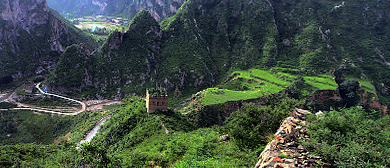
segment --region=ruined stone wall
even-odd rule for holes
[[[255,168],[282,168],[305,167],[317,167],[321,161],[319,156],[309,155],[310,153],[301,145],[299,140],[307,139],[311,138],[306,134],[306,128],[305,115],[309,114],[307,110],[296,109],[296,111],[293,111],[290,116],[285,119],[280,127],[276,133],[273,140],[269,143],[260,155],[258,163],[255,166]]]

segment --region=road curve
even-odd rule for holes
[[[52,96],[60,98],[71,101],[75,102],[80,104],[82,108],[78,112],[70,113],[62,113],[60,114],[69,115],[76,115],[85,111],[86,109],[86,104],[83,102],[73,99],[58,95],[50,93],[46,93],[39,87],[41,83],[38,83],[35,87],[38,89],[41,94]],[[55,112],[53,113],[57,113],[59,112]]]

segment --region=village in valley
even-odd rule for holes
[[[109,35],[110,33],[116,29],[121,30],[124,28],[126,29],[131,19],[119,17],[98,15],[99,16],[86,16],[78,18],[70,19],[69,20],[78,28],[86,32],[92,33],[92,34],[105,37]]]

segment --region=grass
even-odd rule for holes
[[[206,94],[204,98],[201,101],[202,105],[206,105],[219,104],[224,103],[228,101],[233,101],[251,99],[260,97],[264,95],[264,92],[259,91],[261,90],[249,91],[234,91],[225,89],[209,88],[208,88],[204,94]]]
[[[280,72],[275,73],[281,78],[285,79],[286,80],[291,81],[297,78],[297,77],[298,76],[294,75],[288,73]]]
[[[327,84],[322,83],[317,81],[314,81],[309,79],[305,79],[305,82],[314,87],[318,89],[319,90],[333,90],[337,89],[337,85],[335,86]]]
[[[252,69],[254,70],[251,70],[253,76],[255,76],[266,80],[269,81],[273,82],[277,84],[284,85],[291,85],[291,82],[286,81],[281,79],[274,74],[271,74],[270,71],[261,70],[257,69]]]
[[[321,90],[333,90],[337,89],[338,86],[334,80],[332,76],[326,74],[322,74],[318,76],[308,76],[304,77],[304,80],[309,84],[316,88],[320,89]]]
[[[376,93],[376,91],[375,86],[371,83],[369,81],[358,78],[347,76],[346,79],[349,80],[353,80],[358,81],[363,89],[368,92],[375,93]]]
[[[319,77],[315,76],[308,76],[304,77],[305,80],[309,80],[314,81],[318,83],[328,84],[333,86],[337,86],[336,81],[335,83],[334,79],[330,78]]]
[[[238,70],[240,71],[234,71],[232,74],[232,75],[236,74],[240,74],[236,77],[239,78],[249,79],[253,79],[255,78],[251,77],[251,72],[250,71],[246,71]]]

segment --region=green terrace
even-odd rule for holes
[[[338,87],[336,83],[331,75],[327,75],[323,74],[322,75],[316,76],[305,76],[304,78],[305,82],[313,87],[318,89],[319,90],[334,90]]]
[[[209,88],[202,92],[203,98],[200,100],[202,105],[209,105],[225,103],[225,102],[230,101],[244,100],[258,98],[263,96],[280,92],[292,85],[294,80],[298,79],[299,70],[291,68],[281,68],[277,67],[270,70],[251,69],[249,70],[238,70],[233,72],[225,83],[215,88]],[[303,76],[305,83],[310,87],[308,91],[301,91],[306,93],[318,90],[334,90],[338,87],[332,75],[328,74],[323,74],[315,76]],[[369,90],[373,90],[373,86],[368,82],[363,80],[359,80],[360,83]]]

